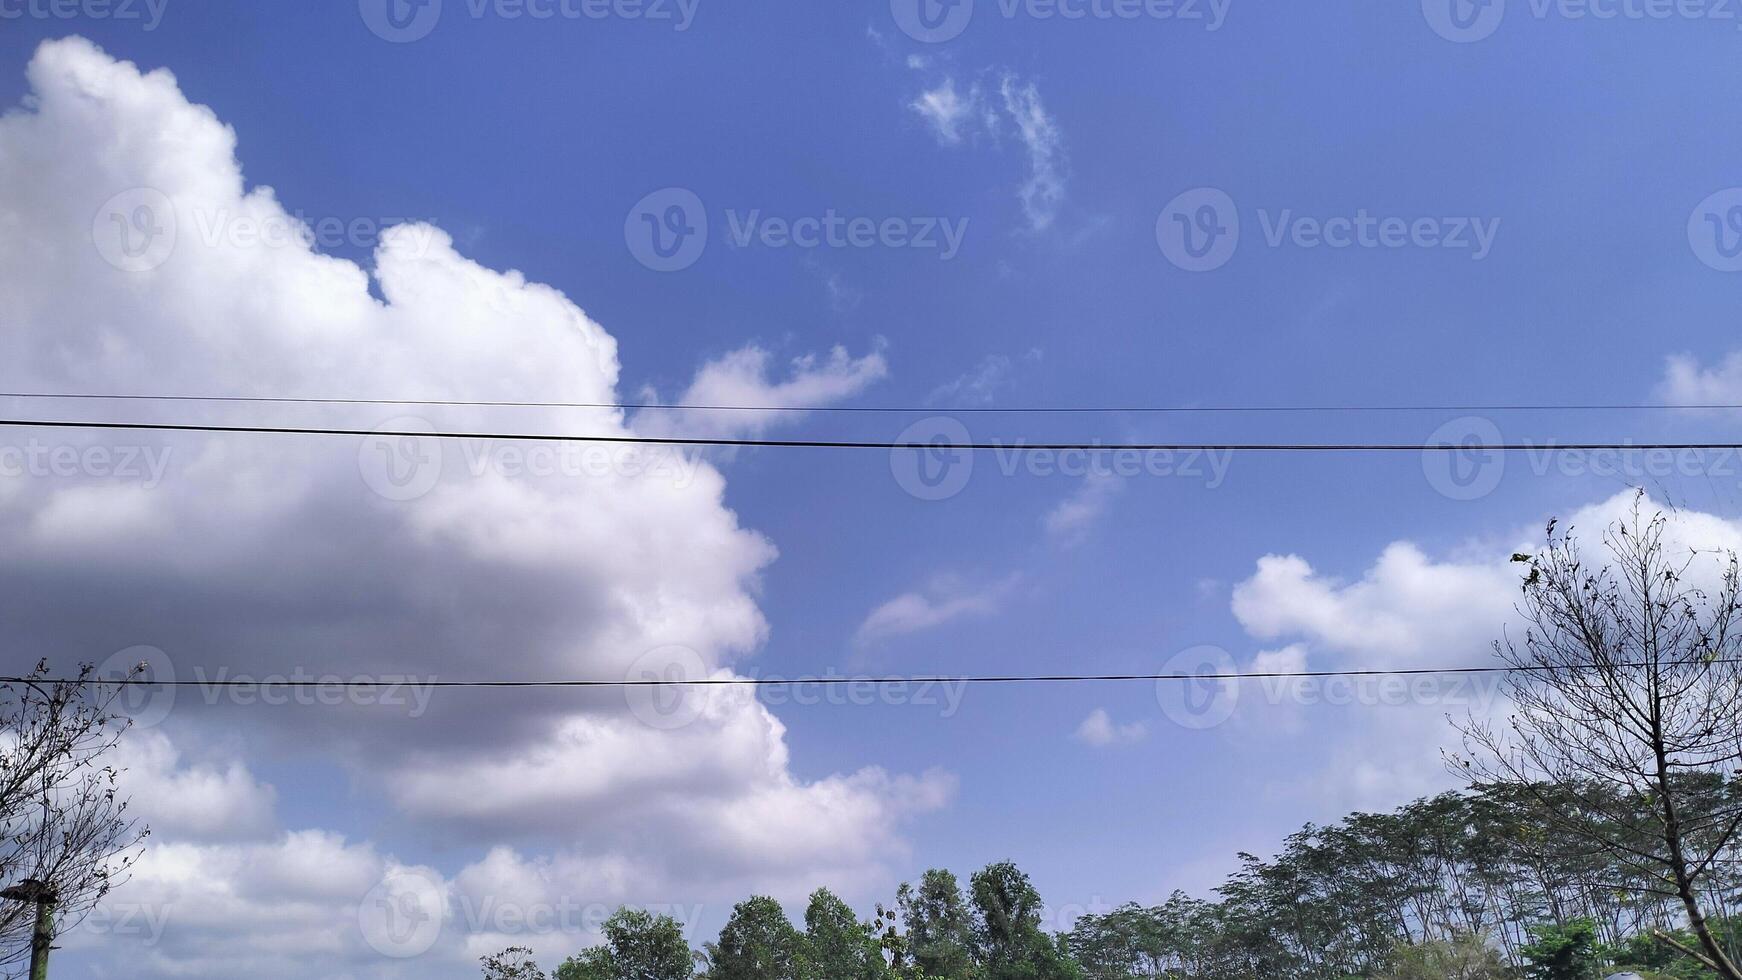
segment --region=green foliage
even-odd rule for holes
[[[610,949],[604,946],[595,946],[584,950],[575,956],[571,957],[557,967],[554,974],[554,980],[618,980],[619,974]]]
[[[1716,974],[1695,959],[1656,938],[1649,932],[1641,932],[1618,944],[1610,953],[1616,972],[1633,972],[1658,980],[1716,980]],[[1692,932],[1684,929],[1662,930],[1671,938],[1687,947],[1697,949],[1700,945]],[[1719,928],[1719,923],[1713,922],[1714,929]]]
[[[1521,948],[1520,952],[1526,961],[1525,976],[1531,980],[1596,980],[1599,976],[1600,961],[1595,926],[1591,919],[1577,919],[1562,925],[1549,924],[1533,926],[1528,930],[1533,942]]]
[[[655,916],[643,911],[621,908],[606,921],[602,928],[607,944],[586,949],[557,968],[554,980],[688,980],[693,974],[692,954],[679,924],[668,916]]]
[[[897,901],[907,933],[906,939],[907,951],[912,963],[924,976],[941,980],[963,980],[971,976],[973,961],[972,921],[965,905],[957,878],[948,870],[932,869],[924,874],[917,889],[904,883],[898,891]]]
[[[973,932],[975,957],[984,980],[1073,980],[1082,974],[1060,941],[1046,934],[1041,926],[1042,902],[1028,876],[1010,862],[989,865],[970,879],[975,911]]]
[[[880,980],[890,975],[874,926],[859,921],[851,908],[826,888],[820,888],[811,895],[805,914],[806,932],[810,959],[818,977],[824,980]]]
[[[546,980],[546,975],[538,966],[532,955],[532,950],[522,947],[510,947],[495,955],[481,958],[484,980]]]
[[[805,938],[793,926],[778,902],[768,897],[758,896],[738,904],[716,942],[707,946],[710,961],[709,980],[809,980],[811,973]]]
[[[1473,933],[1464,933],[1447,940],[1429,940],[1418,943],[1402,943],[1394,950],[1391,968],[1385,973],[1385,980],[1508,980],[1513,974],[1500,954],[1483,936]]]

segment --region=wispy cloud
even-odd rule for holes
[[[986,356],[969,371],[934,389],[927,398],[931,404],[942,404],[980,406],[991,404],[999,391],[1014,384],[1018,360],[1001,353],[994,353]],[[1023,363],[1037,363],[1043,359],[1043,352],[1035,347],[1021,357]]]
[[[1068,176],[1068,161],[1060,128],[1043,104],[1035,83],[1021,83],[1011,74],[1002,79],[1000,88],[1005,110],[1015,122],[1021,139],[1028,151],[1030,167],[1029,177],[1018,192],[1031,228],[1038,232],[1051,227],[1065,198],[1065,183]]]
[[[772,375],[773,354],[758,345],[751,344],[705,363],[676,404],[739,406],[742,410],[711,412],[640,412],[634,426],[643,433],[662,434],[673,425],[688,433],[716,437],[756,435],[781,422],[791,422],[803,417],[795,408],[824,406],[852,398],[888,375],[888,366],[880,348],[857,358],[838,345],[825,356],[806,354],[790,360],[787,377],[777,380]]]
[[[1673,355],[1668,359],[1664,376],[1659,385],[1659,394],[1666,402],[1676,405],[1689,405],[1733,403],[1742,397],[1742,352],[1730,352],[1714,367],[1703,367],[1696,358],[1688,354]]]
[[[922,92],[909,106],[930,124],[940,143],[950,145],[962,143],[965,134],[987,127],[996,128],[997,118],[986,103],[981,86],[975,82],[965,92],[958,90],[954,78],[946,77],[937,86]]]
[[[1073,494],[1049,511],[1043,522],[1047,534],[1056,544],[1071,548],[1084,542],[1095,524],[1107,510],[1112,500],[1121,490],[1123,484],[1115,477],[1104,474],[1093,474],[1086,477]]]
[[[923,589],[904,593],[880,605],[868,615],[855,634],[855,641],[861,648],[894,637],[930,630],[964,618],[991,615],[997,611],[1002,600],[1015,585],[1014,578],[974,588],[955,577],[940,577]]]
[[[1099,748],[1138,743],[1148,736],[1147,723],[1139,722],[1117,725],[1105,708],[1096,708],[1079,724],[1074,736],[1078,741],[1093,747]]]
[[[1028,175],[1017,191],[1030,231],[1039,232],[1051,229],[1065,200],[1070,167],[1062,128],[1046,107],[1037,84],[1007,71],[998,74],[995,95],[988,95],[980,80],[961,86],[953,75],[942,75],[910,102],[908,107],[926,121],[940,145],[953,148],[982,135],[996,140],[1009,125],[1027,153]],[[908,69],[919,72],[932,72],[930,59],[915,57],[908,59]]]

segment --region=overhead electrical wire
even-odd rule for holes
[[[789,440],[735,437],[664,437],[629,434],[607,435],[406,430],[212,424],[21,419],[0,419],[0,427],[95,430],[344,436],[374,438],[418,438],[653,445],[666,446],[821,449],[1034,452],[1056,451],[1109,452],[1472,452],[1538,452],[1742,450],[1742,442],[1628,442],[1427,444],[1411,443],[1248,443],[966,442],[939,441],[931,443],[804,439]]]
[[[890,414],[1048,414],[1379,413],[1613,411],[1742,410],[1742,404],[1702,404],[1676,405],[1657,403],[1430,405],[1156,406],[1150,405],[1110,406],[771,406],[716,404],[649,404],[520,400],[376,399],[332,397],[298,397],[63,393],[41,392],[0,392],[0,397],[9,399],[267,404],[506,408],[600,409],[630,411],[685,411]]]
[[[323,680],[269,679],[168,680],[149,678],[50,678],[0,675],[0,684],[24,683],[111,686],[230,688],[356,688],[398,683],[427,688],[511,689],[540,688],[761,687],[803,685],[813,686],[955,684],[964,685],[1214,681],[1219,683],[1271,679],[1315,679],[1345,677],[1395,677],[1629,669],[1654,666],[1645,662],[1619,662],[1607,664],[1545,665],[1536,664],[1459,667],[1379,668],[1306,671],[1265,671],[1198,674],[1180,673],[1072,674],[925,676],[837,676],[790,678],[720,677],[695,678],[496,680],[422,680],[385,676],[372,680],[335,678]],[[1701,662],[1708,666],[1740,664],[1742,658],[1715,658]]]

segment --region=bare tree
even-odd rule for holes
[[[1592,854],[1605,854],[1626,871],[1625,880],[1590,885],[1678,900],[1699,943],[1696,950],[1660,932],[1656,935],[1729,980],[1742,980],[1735,963],[1714,937],[1702,908],[1726,862],[1732,862],[1742,807],[1709,804],[1711,779],[1735,774],[1742,751],[1742,583],[1735,553],[1693,551],[1671,554],[1665,542],[1666,518],[1660,511],[1646,516],[1640,494],[1630,517],[1609,526],[1601,536],[1607,560],[1588,566],[1570,529],[1558,535],[1551,520],[1543,551],[1512,558],[1526,568],[1520,612],[1527,628],[1521,644],[1506,637],[1495,649],[1508,666],[1512,713],[1504,726],[1472,719],[1463,729],[1466,755],[1452,757],[1454,767],[1479,782],[1515,782],[1537,797],[1543,819],[1570,842]]]
[[[29,676],[0,685],[0,886],[15,886],[27,881],[42,882],[57,898],[57,934],[73,927],[127,874],[148,831],[127,815],[128,803],[117,787],[121,771],[102,759],[128,728],[128,720],[111,709],[122,686],[97,683],[92,666],[83,666],[75,678],[51,678],[46,663],[39,663]],[[22,902],[0,902],[0,966],[10,967],[30,956],[34,909]],[[138,678],[143,665],[127,678]]]

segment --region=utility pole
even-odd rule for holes
[[[31,903],[35,905],[35,919],[32,937],[29,979],[34,980],[47,980],[47,965],[53,934],[53,915],[58,896],[51,885],[35,879],[26,879],[19,884],[0,892],[0,898]]]

